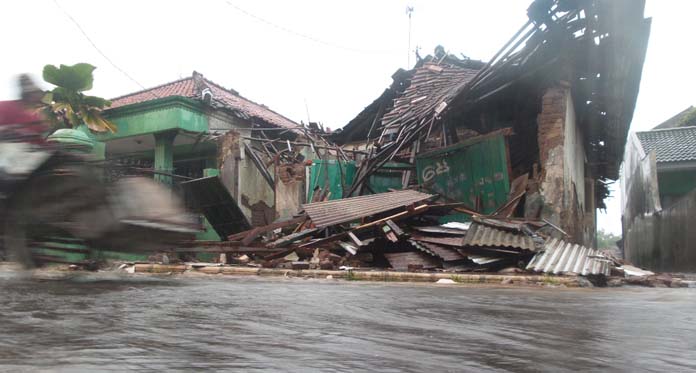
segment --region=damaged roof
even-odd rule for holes
[[[479,70],[474,68],[463,67],[459,64],[444,62],[427,62],[415,69],[415,73],[410,81],[410,85],[403,94],[395,99],[392,108],[382,117],[382,125],[386,127],[398,125],[405,120],[418,120],[438,110],[438,105],[457,87],[468,82],[475,77]]]
[[[672,162],[691,161],[696,160],[696,127],[678,127],[640,132],[635,133],[646,153],[654,150],[656,155],[656,160],[658,163],[665,162]]]
[[[443,97],[451,93],[454,88],[469,81],[484,64],[480,61],[459,57],[444,53],[439,46],[434,55],[429,55],[419,60],[412,70],[398,69],[391,77],[394,82],[376,99],[347,124],[333,135],[332,139],[340,144],[358,140],[373,139],[379,137],[384,125],[390,124],[394,125],[400,118],[409,118],[415,115],[423,116],[430,112],[428,108],[433,108],[442,101]]]
[[[234,90],[225,88],[207,79],[201,74],[194,71],[192,76],[147,89],[111,99],[112,103],[110,109],[113,109],[129,105],[146,102],[167,97],[179,96],[187,98],[200,99],[204,90],[209,89],[212,94],[212,106],[232,111],[234,115],[247,120],[254,119],[276,127],[297,128],[301,125],[263,105],[245,98]]]

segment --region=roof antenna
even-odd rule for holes
[[[411,24],[412,14],[414,10],[414,6],[407,6],[406,9],[406,13],[408,16],[408,42],[407,65],[407,69],[411,69],[410,60],[410,55],[411,49],[410,51],[411,43]]]

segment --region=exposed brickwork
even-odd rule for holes
[[[566,97],[568,89],[564,87],[558,87],[549,88],[542,98],[542,112],[537,116],[538,128],[538,140],[540,155],[540,161],[542,165],[546,164],[552,149],[563,145],[564,139],[564,124],[566,113]],[[545,178],[543,174],[546,170],[542,167],[542,179]],[[562,156],[560,166],[562,167]]]
[[[279,164],[277,167],[277,173],[278,177],[282,182],[287,184],[292,181],[304,181],[305,177],[305,165],[301,163],[299,164]]]
[[[564,152],[572,150],[564,148],[567,105],[570,90],[567,84],[561,84],[547,90],[542,98],[542,110],[537,117],[538,127],[538,140],[541,166],[540,181],[540,190],[543,201],[541,216],[556,224],[569,234],[571,241],[591,246],[592,244],[586,229],[590,219],[587,219],[578,202],[578,197],[573,183],[566,183],[564,169]],[[594,230],[593,218],[590,229]],[[569,184],[571,190],[566,190]]]

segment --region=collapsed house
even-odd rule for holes
[[[623,249],[625,258],[636,264],[656,270],[690,272],[696,270],[696,234],[689,228],[689,224],[696,216],[696,114],[696,109],[690,107],[649,131],[633,132],[629,137],[624,160],[624,171],[622,175],[622,207]]]
[[[205,216],[215,235],[202,235],[171,250],[176,253],[220,253],[219,262],[294,269],[389,267],[402,270],[490,271],[513,267],[554,274],[606,275],[620,262],[593,249],[597,213],[608,193],[607,183],[616,178],[636,100],[651,22],[643,17],[644,2],[626,1],[536,1],[528,8],[529,19],[488,63],[455,56],[438,47],[433,55],[420,59],[412,70],[397,70],[391,86],[337,133],[329,134],[316,124],[300,125],[213,83],[194,73],[193,77],[115,99],[108,116],[119,125],[119,134],[103,136],[106,159],[117,160],[118,170],[148,171],[163,182],[181,186],[193,209]]]
[[[572,242],[593,246],[596,228],[596,209],[605,207],[603,201],[608,195],[607,183],[617,179],[626,137],[635,106],[651,22],[643,16],[644,2],[626,1],[534,1],[528,10],[529,20],[488,63],[458,58],[439,48],[434,55],[421,59],[411,71],[398,70],[392,77],[395,83],[331,139],[347,147],[366,150],[370,153],[360,165],[346,196],[370,192],[370,178],[394,161],[403,164],[401,188],[420,187],[455,201],[468,203],[468,208],[481,213],[490,213],[506,203],[511,189],[524,194],[510,215],[532,219],[543,219],[561,228]]]
[[[294,217],[229,235],[226,242],[190,243],[191,248],[230,254],[223,262],[290,269],[388,267],[401,270],[490,271],[514,267],[555,274],[608,275],[620,261],[594,249],[597,210],[608,193],[607,183],[616,179],[638,91],[651,20],[643,18],[644,4],[626,1],[571,2],[534,1],[529,9],[529,20],[488,63],[450,55],[440,46],[433,55],[420,59],[412,70],[393,73],[393,84],[343,128],[327,137],[341,147],[323,159],[313,159],[307,173],[308,198]]]

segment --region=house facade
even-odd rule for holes
[[[650,20],[643,17],[644,2],[618,1],[601,1],[592,3],[578,3],[567,8],[534,2],[528,11],[530,21],[487,63],[451,55],[439,46],[432,55],[419,60],[411,71],[398,70],[392,77],[393,84],[333,137],[336,142],[355,148],[368,149],[370,154],[358,168],[349,193],[369,193],[371,179],[375,173],[384,172],[384,165],[396,161],[412,168],[402,171],[402,188],[416,187],[440,194],[446,201],[465,203],[467,208],[478,214],[501,214],[505,217],[526,219],[548,225],[547,234],[588,246],[594,246],[596,231],[596,209],[604,207],[604,200],[609,194],[608,183],[618,178],[623,151],[637,96],[650,28]],[[431,170],[425,158],[432,158],[433,152],[438,154]],[[483,146],[493,135],[505,140]],[[594,15],[589,23],[587,14]]]
[[[145,90],[114,98],[111,107],[105,111],[106,117],[118,126],[117,133],[88,134],[94,142],[94,152],[108,164],[109,177],[116,178],[134,174],[152,176],[156,180],[177,190],[179,183],[210,176],[218,176],[250,225],[265,225],[279,218],[291,216],[305,199],[304,180],[304,167],[298,168],[294,178],[284,177],[283,159],[262,151],[266,146],[262,141],[276,141],[284,145],[286,141],[300,142],[306,139],[301,125],[263,105],[247,99],[234,90],[225,88],[205,78],[202,74],[195,72],[191,76]],[[200,235],[200,239],[220,239],[219,235],[207,225],[207,233]],[[307,150],[295,148],[293,153],[306,154]]]
[[[690,108],[648,131],[637,132],[630,135],[624,158],[622,181],[622,210],[623,250],[626,258],[638,265],[661,271],[696,271],[696,233],[688,227],[696,217],[696,125],[694,108]]]

